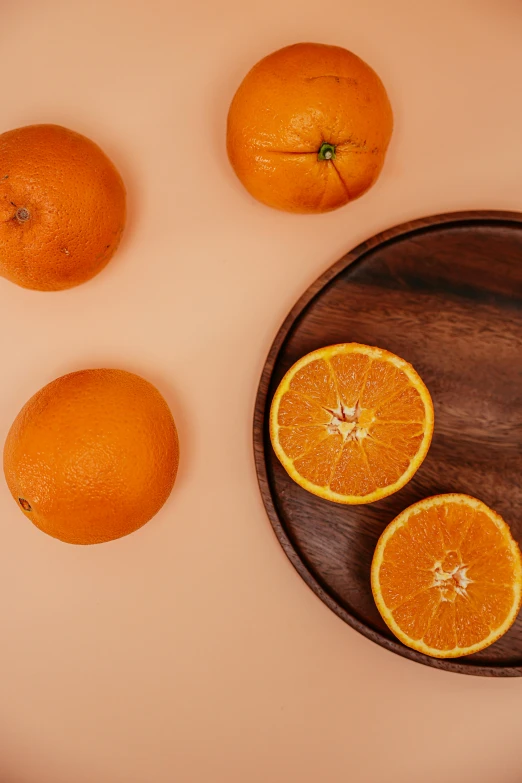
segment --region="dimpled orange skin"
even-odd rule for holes
[[[319,213],[335,209],[360,196],[372,186],[381,171],[393,128],[393,115],[386,91],[379,77],[366,63],[354,54],[340,47],[309,43],[301,43],[281,49],[264,58],[248,73],[233,98],[228,117],[227,146],[230,161],[239,179],[254,198],[272,207],[292,212]]]
[[[116,168],[96,144],[78,133],[56,125],[32,125],[0,134],[0,275],[25,288],[46,291],[62,290],[76,286],[92,278],[105,267],[118,246],[126,219],[126,197],[124,184]]]
[[[4,449],[4,471],[9,490],[26,517],[44,532],[65,542],[77,544],[94,544],[118,538],[133,532],[152,518],[165,503],[173,487],[178,467],[179,451],[176,427],[168,405],[155,387],[141,377],[121,370],[100,369],[76,372],[59,378],[43,388],[28,401],[15,420],[8,434]]]

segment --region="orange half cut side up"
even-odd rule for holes
[[[389,628],[405,645],[433,657],[452,658],[478,652],[496,641],[511,627],[517,616],[521,602],[522,570],[520,551],[505,521],[481,501],[463,494],[446,494],[420,501],[403,511],[384,531],[375,550],[371,572],[372,590],[378,609]]]
[[[421,378],[409,363],[385,350],[354,343],[326,347],[308,354],[291,367],[282,380],[273,398],[270,415],[270,436],[276,455],[292,479],[306,490],[325,499],[344,504],[361,504],[374,502],[399,490],[412,478],[427,454],[433,433],[434,413],[431,397]]]

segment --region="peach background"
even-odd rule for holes
[[[170,402],[179,425],[183,456],[178,483],[168,504],[149,525],[126,539],[92,548],[74,548],[50,539],[25,522],[0,481],[1,587],[0,780],[4,783],[311,783],[324,782],[388,783],[516,783],[520,781],[522,680],[481,680],[432,671],[386,652],[351,630],[324,607],[295,574],[271,531],[258,493],[252,457],[251,420],[257,382],[269,345],[285,314],[303,290],[348,248],[385,227],[430,213],[471,208],[522,209],[522,105],[520,101],[522,7],[518,0],[329,0],[265,0],[254,5],[240,0],[47,2],[0,0],[1,130],[35,122],[58,122],[89,135],[103,146],[121,170],[129,190],[130,221],[121,250],[100,277],[78,289],[56,295],[31,293],[0,280],[2,379],[0,386],[0,442],[21,405],[43,384],[68,371],[100,365],[128,368],[154,381]],[[257,59],[276,48],[302,39],[346,45],[368,61],[384,79],[395,111],[396,129],[382,178],[363,199],[337,212],[319,217],[281,215],[252,201],[233,176],[223,149],[227,106],[242,76]]]

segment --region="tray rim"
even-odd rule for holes
[[[522,229],[522,212],[499,210],[468,210],[431,215],[401,223],[378,233],[354,247],[318,277],[299,298],[286,317],[276,334],[264,363],[256,396],[253,421],[253,441],[255,466],[260,492],[272,529],[290,562],[306,584],[325,605],[352,628],[381,647],[410,660],[441,670],[462,674],[491,677],[522,677],[522,666],[513,666],[474,664],[471,659],[442,659],[432,658],[407,647],[395,640],[387,637],[367,625],[337,602],[321,585],[309,569],[287,534],[285,528],[278,515],[267,470],[266,453],[267,434],[266,429],[268,397],[274,365],[292,327],[311,302],[329,283],[349,266],[379,246],[390,244],[409,235],[416,235],[452,225],[504,223]]]

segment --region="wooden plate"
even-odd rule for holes
[[[386,628],[374,604],[370,586],[370,566],[375,544],[384,527],[402,510],[419,499],[438,493],[463,492],[480,498],[506,518],[516,539],[522,544],[522,214],[499,212],[468,212],[428,217],[381,233],[351,251],[309,288],[287,317],[272,346],[261,379],[255,410],[254,433],[255,460],[262,496],[275,533],[295,568],[320,599],[352,627],[387,649],[421,663],[455,672],[492,676],[522,676],[522,613],[510,631],[498,643],[475,655],[449,661],[433,659],[403,646]],[[435,405],[435,432],[429,455],[415,477],[404,489],[389,498],[368,506],[343,506],[325,501],[304,491],[289,478],[272,451],[268,433],[268,411],[273,394],[285,371],[302,355],[328,344],[353,341],[386,348],[411,362],[429,387]]]

